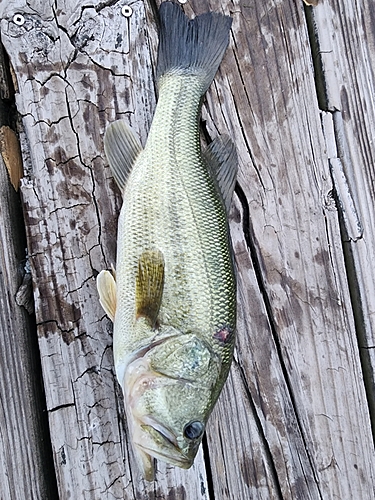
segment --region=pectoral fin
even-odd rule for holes
[[[104,139],[104,148],[113,176],[121,191],[123,191],[130,172],[138,156],[142,150],[142,147],[138,139],[133,131],[124,120],[117,120],[109,125],[106,131]]]
[[[113,323],[116,310],[116,284],[115,280],[113,276],[110,271],[102,270],[97,277],[97,287],[99,295],[99,300],[104,310]]]
[[[136,277],[136,318],[143,317],[148,319],[152,327],[155,326],[162,299],[164,280],[164,260],[162,252],[156,250],[145,250],[140,256],[138,264],[138,271]]]
[[[232,141],[229,136],[224,135],[214,139],[203,153],[203,156],[212,177],[217,184],[225,205],[227,213],[229,212],[237,175],[238,166],[237,161],[237,155],[234,143]]]

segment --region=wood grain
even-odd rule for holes
[[[374,78],[375,50],[375,13],[373,4],[370,0],[358,4],[340,3],[333,1],[312,11],[310,21],[314,28],[317,64],[321,64],[325,91],[321,101],[321,106],[332,123],[333,134],[327,134],[329,144],[334,144],[334,151],[330,160],[332,173],[335,177],[335,165],[339,161],[341,174],[338,179],[345,178],[345,184],[335,181],[335,192],[338,199],[343,241],[359,345],[374,433],[375,429],[375,399],[374,395],[375,379],[374,335],[375,329],[375,280],[374,267],[370,264],[371,258],[375,253],[374,226],[375,222],[374,201],[374,174],[375,154],[373,144],[373,132],[375,124],[375,109],[373,100],[375,84]]]
[[[25,174],[21,188],[34,290],[37,327],[53,454],[60,499],[150,498],[183,499],[374,499],[374,450],[370,416],[375,400],[372,390],[373,275],[370,257],[373,253],[373,103],[374,13],[369,0],[358,6],[334,0],[322,0],[313,8],[291,0],[188,1],[182,6],[189,16],[210,10],[231,14],[233,21],[230,46],[204,104],[202,125],[206,139],[228,132],[237,144],[240,171],[230,221],[238,274],[238,340],[231,374],[210,420],[205,442],[192,469],[186,472],[159,462],[155,483],[141,481],[128,441],[122,396],[113,372],[111,325],[99,306],[95,283],[97,272],[115,263],[116,223],[121,201],[104,156],[102,139],[107,123],[123,116],[145,142],[156,100],[153,78],[157,38],[154,2],[132,1],[133,15],[126,19],[120,12],[125,2],[79,2],[72,0],[59,4],[36,3],[31,10],[23,0],[10,0],[6,9],[0,4],[1,36],[17,78],[16,102],[24,126],[21,142]],[[26,21],[21,27],[12,22],[15,13],[22,13]]]
[[[0,498],[4,499],[21,500],[27,498],[52,498],[57,494],[49,439],[45,439],[48,426],[42,385],[40,375],[40,363],[36,332],[28,313],[16,303],[16,293],[24,278],[26,261],[25,249],[26,243],[20,201],[10,183],[4,162],[0,161],[0,339]]]

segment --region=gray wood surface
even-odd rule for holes
[[[27,264],[25,251],[26,243],[20,200],[10,183],[4,163],[0,156],[0,498],[15,500],[26,498],[52,498],[56,493],[56,484],[48,433],[48,427],[41,378],[39,354],[35,326],[33,326],[26,308],[17,304],[16,296],[21,286],[27,291],[31,283],[25,270]]]
[[[95,283],[97,273],[115,262],[117,216],[122,202],[103,155],[103,134],[108,123],[123,116],[145,142],[156,101],[154,76],[157,35],[155,2],[140,1],[99,2],[3,0],[0,4],[1,36],[16,78],[16,104],[24,129],[19,133],[24,167],[21,191],[29,257],[33,280],[37,334],[49,424],[49,435],[60,499],[69,499],[294,499],[374,499],[374,442],[371,422],[374,418],[374,234],[374,100],[375,18],[371,0],[359,2],[321,0],[312,6],[293,0],[189,0],[183,7],[189,16],[210,10],[229,13],[233,18],[230,46],[203,106],[202,129],[206,139],[228,132],[235,141],[239,156],[239,176],[230,221],[238,273],[238,340],[230,376],[212,416],[204,443],[192,468],[186,472],[159,462],[155,483],[146,483],[140,477],[128,442],[122,396],[113,371],[111,323],[99,306]],[[10,492],[17,487],[11,462],[0,461],[0,477],[10,477],[6,485],[0,480],[0,498],[25,498]],[[37,490],[43,475],[37,467],[28,479],[35,498],[54,498]],[[127,4],[134,9],[127,19],[120,10]],[[17,394],[16,374],[10,381],[12,393]],[[20,370],[17,358],[9,362],[16,373]],[[8,439],[20,440],[4,425]],[[0,383],[8,374],[2,363]],[[10,327],[1,333],[6,344]]]

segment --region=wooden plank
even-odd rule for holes
[[[41,376],[41,371],[35,324],[31,277],[26,256],[26,238],[21,205],[19,195],[16,191],[22,171],[22,160],[16,130],[19,124],[14,112],[14,90],[6,56],[0,43],[0,222],[0,418],[0,498],[19,500],[26,498],[51,498],[56,495],[57,488],[53,466]]]
[[[259,286],[250,253],[243,236],[243,230],[249,222],[238,197],[232,211],[231,226],[237,263],[239,294],[238,338],[235,358],[230,378],[214,411],[211,425],[208,430],[210,457],[214,479],[215,498],[257,498],[261,499],[276,498],[319,498],[319,489],[315,483],[314,472],[305,448],[304,437],[299,427],[298,415],[294,406],[279,357],[278,348],[273,337],[272,328]],[[230,470],[237,463],[236,475]]]
[[[204,106],[205,133],[211,137],[228,131],[236,141],[240,159],[238,195],[232,211],[231,226],[238,268],[239,325],[236,355],[231,375],[211,419],[206,444],[190,472],[159,464],[156,484],[146,484],[139,479],[126,435],[121,395],[113,373],[110,321],[100,311],[95,288],[95,274],[115,261],[116,216],[121,202],[103,156],[102,137],[107,122],[125,116],[145,141],[156,101],[151,70],[156,44],[153,8],[139,0],[131,4],[134,14],[129,18],[121,17],[121,4],[67,1],[57,9],[41,3],[31,9],[21,0],[10,0],[5,11],[0,5],[2,37],[18,78],[17,104],[25,127],[22,148],[27,173],[22,190],[34,284],[39,340],[55,465],[61,498],[212,498],[271,499],[374,498],[374,454],[371,429],[335,202],[332,195],[333,186],[316,93],[309,38],[303,6],[290,0],[220,1],[190,1],[183,7],[189,15],[210,10],[231,13],[233,20],[231,45]],[[26,24],[18,26],[12,20],[16,11],[23,14]],[[313,9],[330,6],[326,0]],[[369,51],[373,40],[367,37]]]
[[[316,43],[315,50],[317,65],[322,66],[323,74],[319,74],[322,93],[320,101],[321,107],[326,113],[326,136],[332,152],[330,158],[332,173],[334,177],[336,194],[339,201],[345,252],[361,356],[374,432],[375,428],[375,350],[375,269],[370,263],[375,252],[374,228],[375,224],[374,201],[374,172],[375,154],[373,144],[373,138],[375,123],[375,107],[374,103],[375,81],[373,68],[375,64],[375,15],[373,2],[369,1],[349,3],[340,3],[332,0],[321,4],[308,12]],[[339,167],[339,175],[335,174]],[[344,183],[338,181],[343,178]]]
[[[46,417],[40,375],[40,368],[35,325],[24,307],[17,305],[16,296],[23,279],[26,261],[25,251],[26,243],[20,201],[10,182],[5,166],[0,155],[0,335],[0,498],[4,499],[19,500],[27,498],[52,498],[56,493],[56,487],[48,431],[48,423]]]

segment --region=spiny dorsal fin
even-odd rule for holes
[[[212,177],[217,184],[225,205],[227,213],[229,212],[237,175],[238,166],[236,149],[234,144],[228,135],[223,135],[214,139],[203,153],[203,157],[206,163]]]
[[[155,326],[162,299],[164,280],[164,260],[162,252],[156,249],[146,250],[141,254],[138,263],[138,271],[136,277],[136,318],[143,317],[148,319],[152,327]]]
[[[116,283],[114,277],[110,272],[106,270],[102,270],[97,277],[97,288],[99,295],[99,300],[104,310],[113,323],[116,310],[116,304],[117,300],[116,295]]]
[[[123,191],[130,172],[138,156],[142,150],[142,147],[134,132],[127,124],[124,120],[117,120],[109,125],[106,131],[104,139],[104,148],[113,176],[121,191]]]

